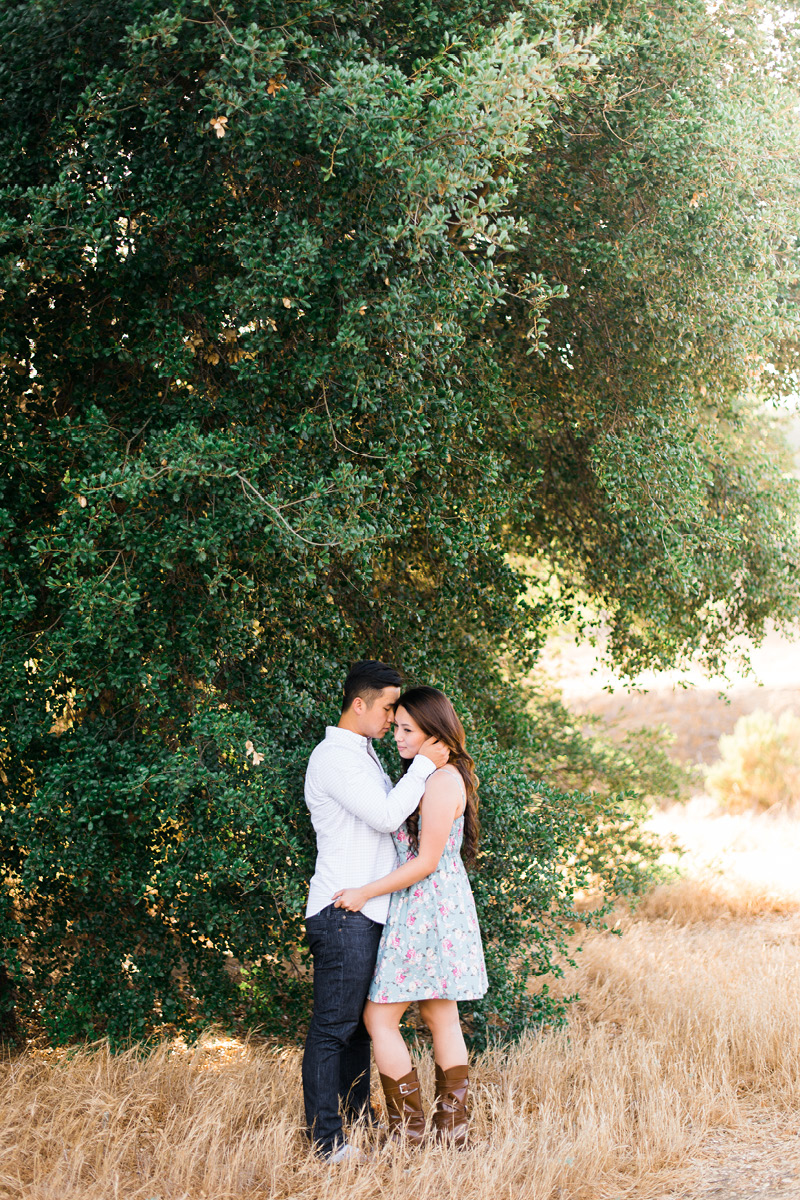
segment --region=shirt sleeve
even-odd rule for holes
[[[324,782],[324,789],[338,804],[375,830],[385,833],[395,831],[417,806],[424,792],[426,781],[436,768],[434,763],[423,755],[417,755],[406,774],[387,795],[380,779],[366,762],[357,770],[340,771],[331,764]]]

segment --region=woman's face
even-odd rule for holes
[[[403,706],[399,706],[395,711],[394,735],[400,757],[404,759],[410,759],[415,756],[426,739],[426,735]]]

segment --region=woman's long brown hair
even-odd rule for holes
[[[408,689],[400,697],[395,708],[403,707],[426,735],[438,739],[450,749],[449,764],[457,769],[464,783],[466,798],[462,852],[465,862],[469,865],[475,862],[479,830],[477,806],[477,784],[473,760],[466,748],[464,728],[450,700],[438,689],[426,685]],[[419,818],[419,807],[406,821],[413,849],[418,852]],[[403,760],[403,773],[407,772],[412,760]]]

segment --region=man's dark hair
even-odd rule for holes
[[[402,677],[394,667],[376,660],[363,660],[353,665],[345,681],[342,711],[349,709],[355,697],[361,697],[369,705],[385,687],[402,687]]]

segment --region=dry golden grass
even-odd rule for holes
[[[800,836],[797,822],[780,829],[763,816],[746,826],[721,826],[726,873],[718,879],[695,847],[699,876],[658,892],[638,914],[619,915],[624,937],[596,933],[581,950],[579,971],[564,982],[582,995],[565,1030],[530,1036],[510,1052],[494,1051],[478,1058],[474,1068],[474,1150],[464,1154],[432,1147],[418,1154],[384,1153],[365,1163],[330,1168],[309,1157],[299,1131],[301,1104],[298,1053],[209,1036],[196,1050],[164,1045],[143,1058],[132,1053],[112,1057],[103,1048],[66,1055],[25,1054],[0,1066],[0,1196],[38,1200],[240,1200],[263,1196],[295,1200],[557,1200],[610,1200],[698,1194],[707,1147],[726,1132],[742,1147],[756,1126],[760,1147],[787,1134],[800,1102],[800,882],[749,879],[749,898],[737,906],[734,878],[760,837],[767,864],[775,837],[784,845]],[[673,819],[695,824],[698,844],[711,835],[712,814],[698,808]],[[423,1086],[432,1091],[432,1064],[423,1058]],[[783,1159],[773,1173],[776,1182],[791,1169]]]

